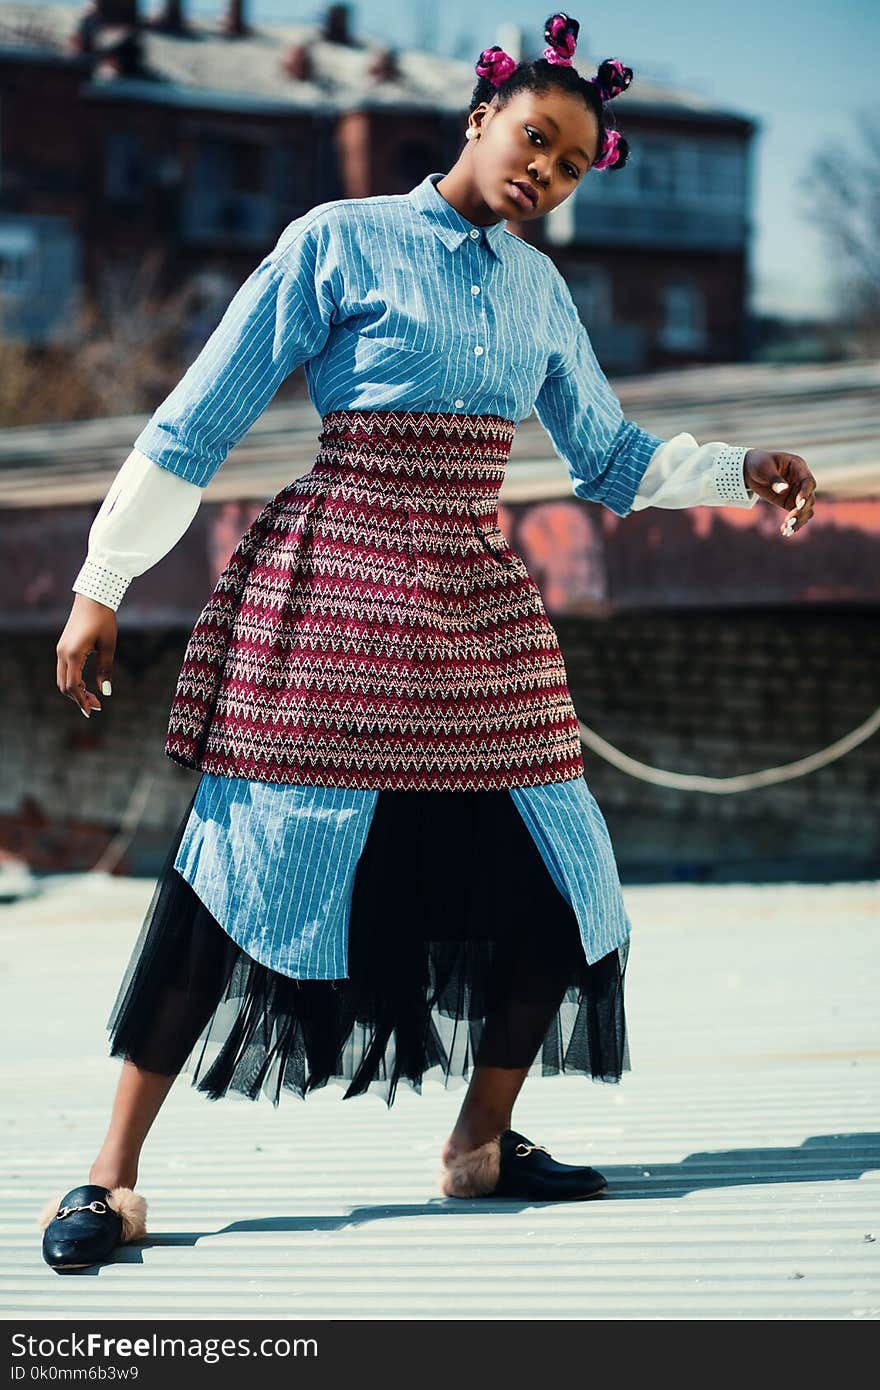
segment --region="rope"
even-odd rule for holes
[[[108,844],[90,871],[112,873],[127,849],[139,826],[148,802],[156,775],[155,767],[147,765],[140,773],[134,784],[126,806],[120,821],[119,829]]]
[[[880,727],[880,706],[863,723],[825,748],[793,762],[749,773],[725,777],[717,777],[678,773],[650,766],[624,753],[578,719],[578,725],[582,742],[613,765],[634,777],[658,786],[720,794],[740,792],[774,784],[800,777],[836,760],[872,736]]]
[[[725,777],[713,777],[696,774],[684,774],[653,767],[625,754],[580,720],[578,726],[582,742],[613,765],[632,776],[658,786],[720,794],[736,793],[793,779],[807,774],[838,759],[869,738],[880,728],[880,705],[864,722],[825,748],[793,762],[749,773]],[[156,776],[156,769],[148,766],[142,770],[134,785],[121,819],[119,829],[92,868],[92,872],[112,872],[127,849],[141,822]]]

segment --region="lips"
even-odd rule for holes
[[[532,184],[524,180],[512,180],[511,182],[518,188],[522,190],[530,200],[533,206],[537,206],[538,196],[537,191]]]

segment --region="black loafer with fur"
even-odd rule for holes
[[[43,1231],[42,1252],[44,1260],[55,1269],[62,1270],[82,1268],[105,1260],[117,1245],[142,1238],[146,1233],[147,1202],[130,1188],[121,1186],[110,1189],[94,1184],[85,1184],[46,1204],[39,1218],[39,1227]]]
[[[581,1200],[599,1195],[609,1185],[603,1175],[591,1167],[565,1164],[556,1161],[543,1146],[537,1145],[518,1132],[508,1129],[483,1145],[442,1165],[440,1176],[440,1188],[444,1195],[462,1198],[484,1196],[534,1201]]]

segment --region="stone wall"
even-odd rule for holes
[[[725,776],[789,762],[827,745],[866,719],[880,702],[880,630],[874,608],[804,607],[800,609],[632,612],[608,617],[555,619],[576,707],[583,722],[635,759],[673,771]],[[163,748],[167,716],[188,632],[131,630],[121,623],[112,694],[88,722],[55,688],[55,634],[8,634],[2,648],[3,718],[1,729],[0,845],[40,870],[82,869],[94,864],[121,822],[135,787],[147,792],[143,816],[117,871],[157,873],[176,825],[194,791],[199,776],[167,760]],[[803,778],[747,793],[716,795],[658,788],[622,773],[585,747],[586,777],[606,816],[624,880],[663,878],[797,878],[880,875],[880,734],[834,763]]]
[[[880,703],[880,630],[875,609],[804,607],[797,609],[627,613],[602,621],[558,620],[555,624],[566,659],[574,704],[582,721],[632,758],[671,771],[724,777],[789,763],[827,746],[866,720]],[[719,794],[656,787],[622,772],[585,747],[586,777],[606,816],[624,877],[774,878],[880,874],[880,732],[840,759],[806,776],[746,792]]]

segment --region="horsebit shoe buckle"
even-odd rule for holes
[[[55,1219],[62,1219],[75,1212],[90,1210],[98,1214],[105,1214],[108,1209],[107,1205],[99,1199],[97,1199],[85,1205],[63,1207],[59,1209]]]
[[[544,1145],[529,1145],[522,1143],[518,1143],[515,1149],[516,1156],[525,1157],[534,1151],[539,1150],[549,1154],[549,1152]]]

